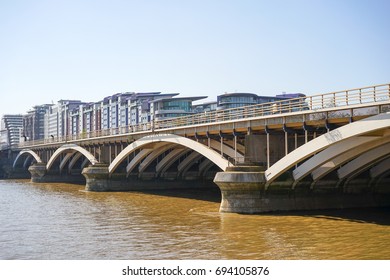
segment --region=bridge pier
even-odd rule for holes
[[[108,164],[101,163],[97,163],[97,164],[86,167],[82,170],[82,174],[86,179],[86,183],[85,190],[88,191],[95,191],[97,192],[110,191],[109,176]]]
[[[264,171],[257,167],[246,167],[234,168],[230,167],[224,172],[218,172],[214,179],[214,183],[216,183],[220,189],[221,193],[221,198],[220,212],[247,213],[255,213],[264,212],[263,207],[262,193],[264,193],[265,185],[265,180]]]
[[[92,165],[83,169],[82,174],[86,179],[85,191],[103,192],[110,191],[134,191],[157,190],[179,189],[192,188],[210,188],[215,186],[212,181],[192,180],[176,180],[147,177],[140,178],[133,176],[126,178],[126,174],[115,174],[110,177],[108,166],[107,164],[97,163],[99,164]]]
[[[36,164],[32,164],[28,169],[31,175],[31,181],[36,183],[45,182],[44,177],[45,176],[47,172],[45,163],[34,163]]]
[[[267,190],[265,186],[266,183],[264,171],[256,170],[252,167],[230,167],[224,172],[220,172],[215,175],[214,182],[220,187],[222,198],[220,208],[220,212],[249,214],[282,211],[314,210],[327,209],[339,209],[363,207],[379,207],[390,206],[390,189],[388,188],[389,180],[386,180],[381,183],[376,185],[375,189],[370,189],[367,182],[354,181],[353,184],[347,187],[337,188],[337,181],[330,181],[326,182],[322,185],[318,185],[313,189],[310,188],[310,182],[301,182],[292,190],[292,181],[287,180],[273,183]]]

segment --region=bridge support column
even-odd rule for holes
[[[217,173],[213,182],[217,184],[221,191],[222,198],[220,208],[220,212],[245,213],[249,214],[254,213],[265,212],[263,205],[262,193],[264,193],[265,185],[265,180],[264,171],[261,171],[261,167],[228,167],[227,171]]]
[[[109,173],[108,168],[108,164],[99,163],[88,167],[86,167],[82,170],[82,174],[86,179],[86,183],[85,190],[88,191],[110,191]]]
[[[45,176],[47,172],[45,163],[36,163],[32,165],[28,168],[28,170],[31,175],[31,181],[37,183],[44,182],[44,176]]]
[[[385,180],[382,184],[371,191],[367,190],[367,180],[360,182],[355,180],[350,190],[347,188],[336,188],[336,181],[324,182],[320,187],[319,183],[314,190],[310,190],[310,184],[304,183],[297,189],[291,189],[292,181],[289,180],[277,182],[267,189],[265,187],[265,181],[264,171],[255,170],[256,167],[252,167],[228,167],[227,171],[217,173],[214,179],[214,183],[220,188],[222,197],[220,208],[220,212],[224,212],[248,214],[282,211],[313,210],[328,209],[339,209],[363,207],[381,207],[390,205],[390,192],[388,189],[389,180]]]

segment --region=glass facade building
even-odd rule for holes
[[[228,109],[241,107],[264,103],[270,103],[278,101],[282,101],[288,99],[296,98],[301,97],[305,97],[305,95],[301,93],[291,93],[287,94],[285,93],[280,95],[272,96],[260,96],[256,94],[252,93],[227,93],[217,96],[217,109]]]

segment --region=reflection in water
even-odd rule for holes
[[[27,181],[0,181],[0,259],[390,259],[390,222],[389,209],[360,209],[336,211],[282,213],[270,215],[246,215],[219,213],[219,192],[206,190],[176,191],[165,191],[142,193],[131,192],[105,193],[83,192],[83,186],[67,184],[33,184]]]

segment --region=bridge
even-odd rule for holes
[[[373,86],[249,106],[232,109],[212,111],[179,118],[161,120],[141,125],[122,127],[70,136],[23,142],[12,148],[17,154],[13,161],[14,174],[29,171],[32,182],[69,181],[84,181],[88,191],[119,191],[210,186],[216,184],[220,189],[222,197],[220,212],[256,213],[272,211],[377,206],[390,205],[389,193],[390,157],[390,83]]]

